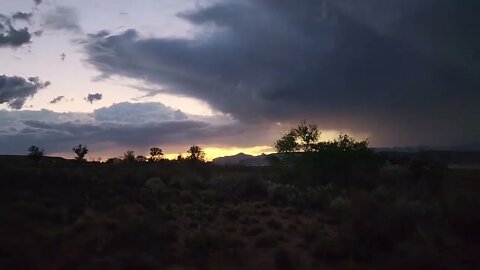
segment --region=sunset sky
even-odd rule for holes
[[[29,145],[35,144],[45,149],[48,155],[73,157],[72,147],[80,143],[88,145],[90,158],[118,156],[130,148],[140,155],[148,154],[149,147],[158,146],[173,156],[194,144],[204,147],[209,158],[242,152],[256,154],[271,152],[274,141],[292,126],[304,120],[318,124],[324,140],[333,138],[341,131],[361,139],[368,138],[375,147],[422,146],[455,148],[480,146],[480,22],[478,1],[466,0],[140,0],[0,0],[0,154],[24,154]]]

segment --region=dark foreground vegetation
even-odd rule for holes
[[[309,147],[297,138],[290,149],[279,139],[280,154],[270,167],[222,167],[190,159],[174,161],[125,159],[117,162],[100,163],[44,158],[39,161],[22,157],[10,157],[0,160],[0,269],[479,269],[480,263],[480,175],[474,170],[453,170],[431,161],[413,159],[400,166],[385,166],[386,160],[370,151],[367,144],[343,136],[334,142],[318,144],[315,139]]]

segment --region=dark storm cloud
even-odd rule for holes
[[[44,16],[43,25],[47,28],[55,30],[62,30],[76,32],[80,32],[82,31],[81,27],[79,23],[79,16],[77,11],[75,8],[63,6],[58,6],[49,12]]]
[[[93,101],[98,101],[102,99],[103,95],[100,93],[97,93],[93,94],[88,94],[88,96],[84,99],[87,101],[91,103],[95,102]]]
[[[17,12],[13,14],[12,17],[13,20],[23,20],[29,22],[30,22],[30,20],[33,15],[33,13],[31,13]]]
[[[34,2],[37,6],[38,5],[42,3],[42,0],[34,0]]]
[[[373,140],[378,144],[448,144],[455,140],[476,140],[480,135],[480,94],[478,90],[480,86],[480,37],[476,30],[480,25],[480,19],[475,12],[478,7],[477,1],[429,0],[404,1],[396,0],[381,1],[377,0],[360,1],[348,0],[330,1],[308,0],[260,0],[256,1],[228,1],[178,15],[196,25],[217,29],[213,33],[192,39],[142,38],[134,29],[115,36],[105,32],[91,35],[86,47],[90,63],[96,66],[105,76],[116,75],[145,79],[150,83],[161,85],[170,93],[191,96],[206,101],[215,108],[231,115],[244,122],[317,120],[322,128],[371,132]]]
[[[0,47],[4,47],[8,46],[13,47],[19,47],[25,44],[31,43],[30,42],[31,38],[31,34],[27,28],[17,29],[16,29],[11,25],[9,20],[2,24],[2,21],[0,21]]]
[[[187,114],[158,103],[120,103],[94,111],[92,114],[82,113],[57,113],[46,110],[38,111],[0,111],[0,122],[4,123],[0,129],[0,148],[4,154],[22,154],[31,143],[40,145],[50,152],[70,152],[71,147],[79,142],[86,143],[96,150],[123,147],[140,147],[146,149],[153,145],[174,145],[215,142],[227,140],[227,138],[236,136],[245,129],[237,125],[233,122],[213,116],[196,116]]]
[[[27,98],[33,96],[41,89],[46,87],[51,84],[48,82],[42,83],[38,77],[31,77],[27,79],[20,77],[15,76],[11,77],[4,75],[0,75],[0,104],[7,103],[10,108],[15,109],[21,109],[23,106]]]
[[[59,102],[63,99],[64,99],[64,96],[59,96],[50,101],[50,104],[55,104]]]

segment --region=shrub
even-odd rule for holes
[[[258,226],[255,226],[251,228],[246,232],[247,237],[248,236],[256,236],[265,231],[264,230],[264,229]]]
[[[176,188],[184,190],[195,190],[204,189],[205,185],[203,181],[199,176],[192,174],[177,174],[172,177],[169,182],[169,186],[173,188]]]
[[[317,239],[313,245],[312,250],[312,254],[315,259],[330,261],[338,261],[344,259],[348,256],[348,250],[345,242],[343,238],[339,237],[329,236],[326,235]]]
[[[290,270],[297,269],[295,266],[296,264],[292,255],[287,249],[283,248],[279,248],[274,251],[274,263],[275,269],[280,270]]]
[[[266,225],[272,229],[279,230],[282,228],[282,224],[277,220],[273,218],[270,218],[266,223]]]
[[[153,194],[159,194],[165,192],[166,188],[166,187],[163,181],[158,177],[153,177],[151,178],[150,178],[145,182],[145,186],[144,186],[147,190]]]
[[[291,185],[287,185],[275,183],[271,183],[268,187],[267,191],[268,193],[268,201],[273,204],[286,205],[291,204],[296,201],[299,192],[297,188],[295,186]]]
[[[28,153],[29,151],[28,157],[32,160],[36,162],[40,161],[43,158],[44,154],[44,150],[39,148],[38,146],[34,145],[33,145],[28,148]]]
[[[230,201],[247,200],[247,201],[260,200],[266,198],[267,194],[267,189],[268,183],[261,178],[256,176],[244,175],[240,174],[236,175],[225,175],[213,178],[206,184],[210,187],[214,189],[218,192],[224,195],[226,200]]]
[[[330,202],[329,207],[330,210],[334,212],[341,212],[349,208],[351,204],[349,200],[341,196],[338,196]]]
[[[254,243],[255,245],[255,247],[262,248],[270,248],[274,247],[278,245],[280,236],[277,234],[270,232],[264,232],[257,236]]]

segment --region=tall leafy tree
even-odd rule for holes
[[[196,145],[192,145],[187,152],[189,154],[188,159],[192,160],[201,161],[205,161],[205,153],[201,147]]]
[[[294,128],[293,128],[280,139],[276,141],[275,146],[276,150],[280,153],[303,152],[310,152],[315,151],[315,147],[318,143],[320,132],[317,126],[312,124],[307,124],[304,120],[301,124]]]
[[[151,148],[150,149],[150,156],[149,161],[154,162],[158,161],[162,159],[163,159],[164,154],[162,149],[158,147],[153,147]]]
[[[73,151],[76,155],[75,159],[79,161],[83,161],[85,160],[84,156],[88,153],[88,149],[86,145],[79,144],[79,145],[71,149],[73,150]]]
[[[41,160],[43,158],[44,154],[44,150],[39,148],[38,146],[34,145],[33,145],[28,148],[28,157],[33,160],[37,162]]]

